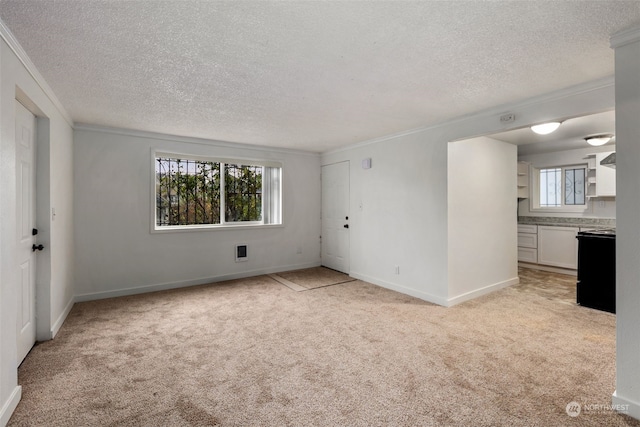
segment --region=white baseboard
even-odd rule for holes
[[[22,386],[16,386],[10,396],[7,400],[2,406],[0,410],[0,426],[4,427],[7,425],[21,398]]]
[[[448,299],[447,306],[450,307],[461,303],[478,297],[498,290],[507,287],[514,285],[519,283],[519,277],[515,277],[510,279],[492,284]]]
[[[632,417],[636,419],[640,420],[640,404],[636,402],[631,401],[617,395],[617,389],[612,396],[612,407],[619,412],[623,413]]]
[[[351,272],[350,276],[379,286],[421,299],[441,306],[450,307],[506,287],[514,285],[519,283],[519,278],[517,277],[493,284],[484,287],[452,298],[443,298],[421,291],[393,283],[388,282],[372,277],[356,272]]]
[[[521,267],[538,270],[551,272],[568,275],[577,276],[577,270],[567,269],[566,268],[547,266],[538,264],[534,264],[523,262],[519,262],[517,266]]]
[[[72,309],[75,302],[75,297],[72,297],[63,311],[53,325],[51,329],[51,340],[55,337],[58,332]]]
[[[425,292],[393,283],[384,281],[379,279],[355,272],[350,272],[350,276],[355,278],[361,280],[392,290],[408,295],[442,306],[447,306],[448,302],[446,298],[435,296]]]
[[[110,298],[133,295],[152,292],[200,285],[224,281],[250,277],[266,274],[271,274],[286,271],[321,266],[320,262],[315,262],[266,268],[240,272],[231,274],[181,281],[156,284],[125,288],[116,290],[82,294],[75,296],[74,302],[82,302]]]

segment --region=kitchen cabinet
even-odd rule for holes
[[[586,157],[588,164],[587,168],[586,189],[586,195],[588,198],[592,197],[596,197],[596,164],[595,153]]]
[[[518,224],[518,262],[537,263],[538,261],[538,246],[537,225],[528,225]]]
[[[599,153],[591,154],[586,157],[588,165],[587,170],[587,197],[616,197],[616,170],[610,167],[601,165],[600,162],[614,152],[603,152]]]
[[[596,192],[597,197],[616,197],[616,169],[606,166],[602,166],[600,162],[614,152],[610,152],[596,153]]]
[[[535,248],[518,247],[518,261],[521,262],[531,263],[536,264],[537,262],[537,249]]]
[[[529,163],[520,161],[517,165],[517,198],[529,198],[529,177],[530,173],[529,168]]]
[[[571,269],[577,269],[578,242],[576,238],[579,228],[574,227],[538,226],[538,263],[546,265]]]

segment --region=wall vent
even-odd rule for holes
[[[235,256],[236,262],[240,262],[249,260],[248,259],[248,253],[247,246],[246,244],[242,244],[240,245],[236,245]]]

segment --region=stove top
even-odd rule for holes
[[[603,229],[584,231],[578,233],[578,235],[587,235],[600,236],[610,236],[615,237],[616,233],[615,229],[610,228],[608,229]]]

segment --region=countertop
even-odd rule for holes
[[[605,229],[616,228],[616,223],[615,219],[605,218],[582,218],[560,217],[533,217],[530,216],[526,217],[518,217],[518,224],[527,225],[557,226],[572,227],[576,227]]]

